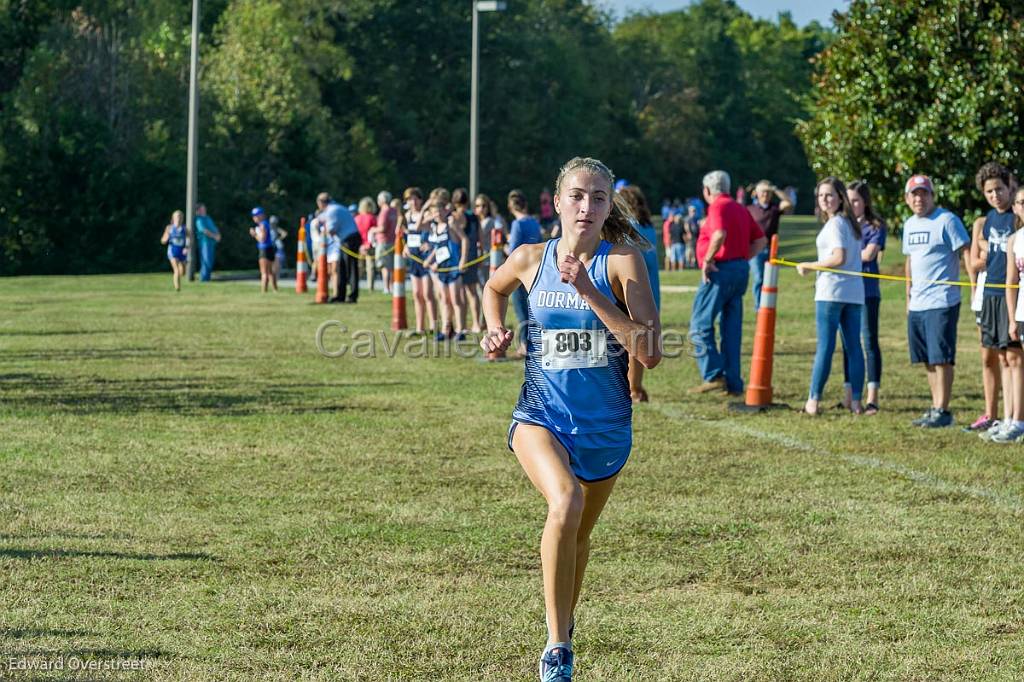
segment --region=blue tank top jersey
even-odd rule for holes
[[[638,232],[649,242],[650,246],[647,250],[642,253],[648,273],[649,282],[651,287],[656,309],[660,311],[660,281],[659,266],[657,248],[657,234],[654,227],[650,225],[636,225]]]
[[[421,277],[428,274],[422,263],[430,254],[432,245],[429,240],[429,233],[420,229],[420,220],[413,220],[411,212],[407,213],[406,244],[411,257],[406,265],[408,273],[414,277]]]
[[[170,228],[168,245],[177,249],[183,249],[186,244],[186,231],[184,226],[176,226],[172,225]]]
[[[986,266],[986,283],[997,284],[1005,284],[1006,278],[1007,258],[1006,254],[1007,242],[1015,230],[1014,223],[1014,215],[1011,210],[1001,214],[997,209],[993,209],[987,214],[983,229],[983,238],[988,241],[988,252]],[[984,296],[1005,296],[1005,290],[1001,288],[994,288],[985,286]]]
[[[558,238],[546,243],[536,278],[530,290],[524,383],[512,417],[517,421],[540,424],[561,433],[580,434],[611,431],[631,427],[632,409],[627,376],[628,356],[624,349],[590,308],[579,296],[572,285],[561,281],[556,259]],[[550,351],[559,346],[558,350],[589,351],[601,338],[606,339],[606,363],[590,362],[588,367],[551,368]],[[588,268],[588,273],[599,291],[611,300],[616,301],[607,272],[607,257],[612,245],[603,239]]]
[[[438,267],[457,267],[461,256],[460,245],[456,240],[449,238],[449,232],[446,225],[444,231],[440,231],[437,223],[433,220],[430,225],[430,231],[429,242],[433,245],[433,250],[437,251],[443,247],[447,247],[449,251],[449,255],[446,260],[437,262]]]
[[[266,249],[274,246],[274,235],[269,223],[269,221],[265,220],[260,222],[259,226],[263,229],[262,237],[258,243],[258,249]]]
[[[466,214],[466,226],[465,231],[467,246],[467,262],[474,260],[478,257],[478,243],[480,228],[479,220],[475,214],[468,212]]]
[[[186,243],[186,231],[184,226],[174,226],[173,224],[169,226],[167,253],[167,257],[174,260],[183,261],[187,258],[185,251]]]

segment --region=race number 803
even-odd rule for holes
[[[568,331],[556,333],[555,337],[556,343],[556,352],[563,353],[570,351],[575,352],[582,351],[589,352],[593,346],[590,331]]]
[[[608,366],[607,349],[607,331],[602,329],[585,330],[565,329],[546,330],[542,330],[542,352],[541,367],[546,370],[578,369],[596,367]]]

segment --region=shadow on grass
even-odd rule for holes
[[[114,332],[108,330],[26,330],[22,331],[0,330],[0,337],[17,337],[21,336],[32,337],[69,336],[110,334]]]
[[[69,540],[131,540],[132,536],[125,534],[99,534],[77,533],[51,532],[53,533],[36,533],[18,534],[0,533],[0,541],[52,539]]]
[[[52,630],[36,628],[25,628],[21,629],[5,628],[0,628],[0,638],[26,638],[49,637],[87,637],[96,636],[95,633],[77,630]]]
[[[124,650],[101,648],[78,648],[65,650],[27,650],[18,654],[18,658],[62,657],[67,658],[74,656],[85,660],[104,659],[136,660],[160,658],[176,656],[170,652],[157,649]]]
[[[0,557],[7,557],[17,559],[79,558],[106,558],[151,561],[180,560],[220,562],[217,558],[204,553],[182,553],[160,554],[76,550],[57,549],[53,550],[41,549],[10,549],[0,548]]]
[[[0,375],[0,388],[4,393],[4,406],[13,410],[49,410],[82,415],[91,414],[133,414],[145,412],[168,412],[177,415],[212,415],[228,417],[271,413],[283,414],[332,413],[365,407],[357,403],[331,402],[324,399],[321,391],[344,390],[346,399],[361,390],[378,391],[380,387],[404,385],[397,381],[276,384],[270,383],[234,382],[227,379],[195,380],[167,377],[116,379],[97,377],[66,378],[48,374],[21,373]]]
[[[0,351],[0,361],[9,362],[79,362],[85,360],[113,360],[147,358],[159,358],[165,360],[192,361],[198,357],[194,354],[169,352],[162,348],[132,347],[105,349],[68,349],[12,351]],[[201,360],[235,360],[237,356],[202,352]]]

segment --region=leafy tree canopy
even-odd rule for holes
[[[659,16],[637,15],[618,23],[584,0],[510,0],[507,12],[481,14],[480,187],[500,202],[513,186],[533,197],[552,184],[559,165],[574,155],[595,155],[645,190],[651,200],[696,194],[701,175],[713,166],[729,169],[739,184],[765,177],[807,188],[813,179],[793,126],[807,115],[811,57],[822,49],[829,35],[818,25],[798,29],[785,14],[776,22],[754,20],[729,0],[702,0],[682,11]],[[470,12],[464,0],[203,0],[201,22],[200,197],[225,234],[217,260],[222,267],[251,266],[248,208],[260,203],[292,226],[323,189],[349,202],[382,189],[467,185],[469,130]],[[0,0],[0,274],[75,273],[156,269],[164,266],[158,239],[172,211],[184,204],[191,5],[177,0]]]
[[[906,179],[916,172],[930,175],[935,183],[938,202],[962,214],[980,210],[985,202],[973,184],[976,170],[986,161],[997,160],[1019,172],[1022,137],[1020,122],[1024,107],[1019,88],[1024,79],[1024,46],[1021,22],[1024,6],[1010,0],[853,0],[846,14],[838,18],[836,40],[817,60],[812,118],[800,126],[800,133],[817,174],[869,180],[876,202],[888,216],[910,215],[901,195]]]

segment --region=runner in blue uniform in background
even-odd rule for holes
[[[161,239],[161,244],[167,244],[167,256],[172,269],[172,280],[175,291],[180,291],[181,278],[184,274],[187,258],[187,234],[184,225],[184,212],[177,210],[172,213],[172,223],[166,226]]]
[[[464,292],[460,276],[466,262],[465,234],[453,218],[449,192],[441,187],[431,191],[431,199],[423,220],[429,220],[429,241],[434,247],[424,263],[434,274],[434,282],[439,291],[442,322],[436,337],[438,341],[453,339],[460,341],[466,337],[463,322]]]
[[[249,231],[251,236],[257,241],[258,253],[258,261],[261,279],[261,291],[265,294],[268,290],[268,285],[272,284],[274,291],[278,292],[278,284],[276,275],[273,268],[273,264],[276,254],[276,248],[274,242],[274,232],[263,209],[255,206],[250,213],[255,224]]]
[[[509,297],[521,284],[529,289],[529,301],[525,379],[509,431],[508,443],[533,485],[542,493],[549,507],[540,548],[541,552],[548,637],[540,663],[540,679],[545,682],[562,682],[572,679],[574,612],[588,559],[590,534],[632,449],[631,403],[627,373],[628,354],[650,369],[660,362],[660,324],[641,249],[648,247],[635,228],[625,203],[613,193],[614,175],[601,161],[577,156],[562,167],[556,182],[555,206],[561,222],[560,238],[545,243],[521,245],[487,283],[483,302],[488,330],[481,343],[485,351],[505,350],[514,334],[503,324]]]
[[[436,327],[436,303],[431,272],[422,264],[430,253],[430,244],[426,227],[428,221],[423,220],[426,214],[422,192],[419,187],[408,187],[403,194],[406,205],[404,213],[405,233],[404,255],[406,259],[408,273],[411,279],[415,316],[415,329],[417,334],[432,333]]]
[[[481,333],[482,329],[479,264],[475,262],[478,258],[481,247],[481,231],[480,220],[470,207],[470,199],[467,189],[458,188],[452,192],[453,216],[465,235],[464,248],[466,253],[464,261],[469,265],[460,273],[460,280],[466,305],[463,306],[463,318],[468,311],[470,322],[470,331],[475,334]],[[464,328],[466,324],[464,319],[460,322]],[[489,250],[489,246],[483,250]]]

